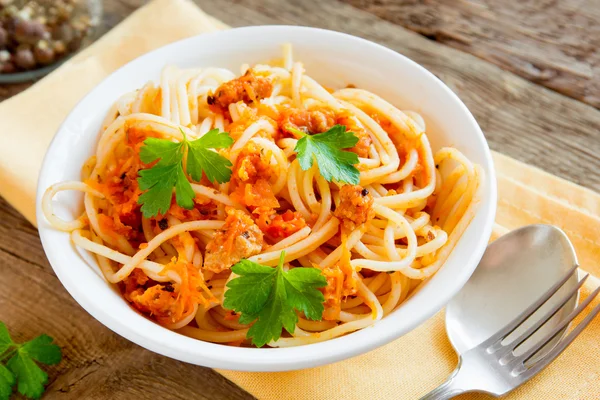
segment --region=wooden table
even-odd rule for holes
[[[267,24],[292,24],[313,26],[347,32],[382,44],[410,57],[433,72],[456,92],[475,115],[493,149],[595,190],[600,190],[600,41],[600,0],[437,0],[296,0],[195,0],[204,10],[232,26]],[[86,313],[63,288],[50,267],[43,252],[36,229],[0,198],[0,321],[5,321],[14,337],[25,340],[44,332],[53,336],[63,349],[64,361],[49,370],[50,380],[45,397],[65,399],[101,398],[122,399],[145,398],[248,399],[252,397],[212,370],[186,364],[149,352],[111,332]],[[105,0],[104,29],[109,29],[142,4],[143,0]],[[0,100],[24,90],[26,85],[0,86]]]

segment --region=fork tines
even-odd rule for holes
[[[495,353],[501,365],[508,365],[512,370],[513,377],[521,374],[520,378],[527,379],[533,376],[559,355],[589,324],[600,311],[600,304],[595,307],[578,325],[549,352],[529,367],[524,364],[557,335],[590,304],[600,292],[600,287],[595,290],[574,310],[563,320],[530,349],[518,356],[514,355],[514,350],[539,330],[549,320],[572,298],[585,282],[589,275],[588,273],[579,281],[577,285],[566,294],[544,315],[516,339],[505,345],[501,343],[556,293],[569,279],[576,271],[579,266],[575,265],[555,284],[536,301],[517,317],[496,334],[480,345],[486,347],[489,354]]]

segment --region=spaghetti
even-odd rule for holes
[[[101,270],[108,282],[118,285],[125,299],[139,311],[164,326],[200,340],[233,345],[248,345],[247,333],[251,324],[240,324],[238,315],[222,306],[227,283],[235,277],[230,267],[244,258],[268,266],[277,266],[281,250],[285,250],[284,269],[316,266],[325,277],[323,318],[319,321],[308,320],[301,312],[294,332],[268,344],[272,347],[296,346],[327,340],[370,326],[403,303],[419,283],[437,273],[473,217],[483,171],[454,148],[443,148],[433,154],[421,115],[400,110],[374,94],[354,87],[331,91],[306,75],[302,63],[292,59],[291,48],[285,45],[283,61],[242,67],[241,77],[221,68],[181,70],[171,66],[164,69],[158,85],[151,83],[118,99],[103,123],[95,153],[82,168],[82,181],[57,183],[46,190],[41,206],[48,221],[57,229],[70,232],[74,244],[96,255]],[[160,138],[178,142],[184,138],[198,139],[214,128],[230,133],[234,145],[217,152],[232,162],[232,178],[225,183],[210,182],[205,176],[198,182],[188,177],[195,196],[191,210],[179,206],[174,197],[167,212],[148,218],[140,211],[139,171],[149,167],[140,158],[140,149],[147,138]],[[350,150],[359,156],[360,184],[356,186],[324,180],[316,163],[307,170],[301,168],[295,150],[298,130],[312,134],[326,131],[336,125],[343,125],[359,139]],[[64,221],[53,212],[53,196],[64,190],[84,191],[84,215],[73,221]]]

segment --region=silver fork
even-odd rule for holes
[[[600,292],[600,287],[595,290],[575,309],[561,322],[531,348],[519,355],[514,354],[515,349],[536,332],[566,304],[581,287],[590,274],[585,275],[571,291],[562,297],[560,302],[556,303],[547,313],[510,343],[502,342],[555,294],[569,279],[578,267],[574,266],[564,277],[546,292],[543,296],[497,333],[477,346],[461,354],[458,366],[446,382],[425,396],[420,400],[440,400],[449,399],[459,394],[469,392],[481,392],[490,394],[494,396],[501,396],[516,388],[530,379],[561,354],[600,312],[600,303],[577,326],[550,351],[544,356],[530,364],[533,356],[564,329]]]

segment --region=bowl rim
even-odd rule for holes
[[[43,247],[56,275],[72,297],[93,317],[114,332],[151,351],[182,361],[213,368],[246,371],[287,371],[319,366],[343,360],[369,351],[388,343],[414,329],[442,309],[467,281],[477,266],[483,254],[492,231],[496,210],[497,193],[495,172],[490,149],[484,136],[474,117],[457,95],[432,73],[407,57],[374,42],[344,33],[317,28],[281,25],[244,27],[206,33],[177,41],[151,51],[129,62],[106,77],[79,101],[62,123],[49,146],[43,161],[38,181],[36,205],[36,219]],[[41,197],[46,189],[45,176],[52,162],[49,158],[57,139],[83,104],[90,101],[97,89],[104,85],[131,64],[138,64],[154,57],[169,48],[193,43],[201,38],[206,41],[215,36],[240,36],[256,34],[275,35],[294,31],[304,34],[324,35],[369,47],[400,59],[436,81],[438,86],[457,103],[464,114],[465,120],[476,133],[483,151],[484,167],[486,172],[483,198],[488,199],[479,204],[475,215],[484,214],[485,218],[478,238],[468,259],[464,260],[462,270],[454,279],[452,288],[441,294],[413,319],[412,323],[401,328],[391,328],[392,315],[378,321],[375,325],[347,335],[318,343],[288,348],[239,348],[206,342],[190,338],[161,327],[166,332],[163,337],[175,340],[169,343],[160,340],[112,315],[86,294],[82,288],[70,281],[58,258],[58,250],[50,248],[50,234],[54,229],[48,226],[41,210]]]

